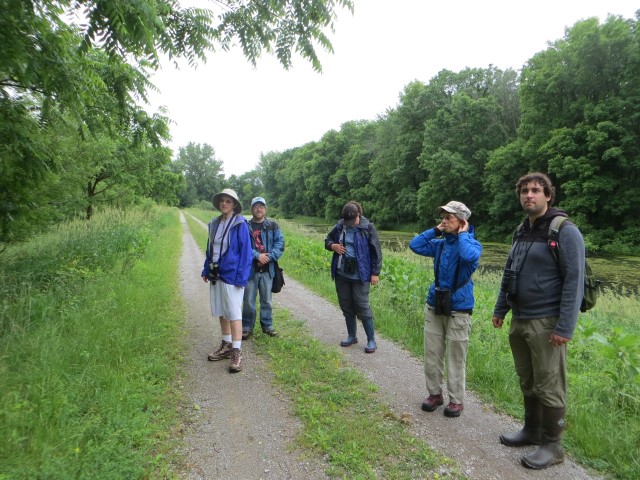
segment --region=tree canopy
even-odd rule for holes
[[[291,67],[292,53],[297,53],[321,71],[317,48],[332,50],[329,38],[339,8],[353,9],[351,0],[235,0],[211,2],[211,8],[183,8],[177,0],[0,0],[0,242],[19,240],[60,219],[82,213],[90,218],[95,205],[105,203],[126,205],[146,198],[173,203],[188,197],[187,185],[180,169],[171,164],[171,153],[164,145],[170,137],[170,120],[164,111],[149,114],[145,109],[148,90],[154,88],[149,79],[163,56],[175,61],[183,57],[192,66],[205,61],[207,54],[239,46],[252,64],[264,52],[273,53],[285,68]]]
[[[339,131],[327,132],[319,141],[262,157],[259,169],[264,173],[266,194],[284,214],[320,215],[328,219],[336,219],[345,200],[360,200],[367,216],[384,229],[414,225],[417,230],[433,226],[438,206],[454,199],[467,203],[481,238],[507,241],[523,214],[514,192],[515,182],[522,174],[536,170],[548,173],[557,187],[556,205],[566,210],[581,228],[590,249],[614,253],[640,253],[640,212],[634,199],[638,197],[640,166],[640,37],[638,21],[610,15],[602,24],[596,18],[580,21],[566,31],[565,36],[531,58],[520,72],[495,68],[467,68],[459,72],[441,71],[427,83],[415,81],[407,85],[401,94],[398,106],[371,122],[345,123]]]

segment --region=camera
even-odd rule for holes
[[[344,272],[351,275],[355,274],[357,269],[357,262],[356,258],[352,257],[345,257]]]
[[[213,285],[219,278],[219,266],[217,263],[209,262],[209,268],[208,279]]]
[[[436,287],[435,290],[435,315],[443,315],[450,316],[452,311],[451,304],[451,291],[448,289],[443,289]]]
[[[503,274],[502,282],[501,287],[502,291],[507,293],[511,297],[513,298],[517,296],[517,282],[518,274],[517,270],[505,268]]]

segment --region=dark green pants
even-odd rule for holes
[[[509,340],[520,385],[523,394],[528,397],[537,396],[543,405],[557,408],[566,407],[567,390],[566,353],[566,345],[554,348],[549,341],[557,322],[558,317],[548,317],[546,318],[521,320],[516,318],[512,319],[509,334]]]

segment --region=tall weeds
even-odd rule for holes
[[[78,221],[63,226],[28,243],[8,249],[0,259],[0,326],[0,431],[0,478],[12,479],[125,478],[152,478],[170,471],[166,446],[174,420],[176,399],[170,389],[178,361],[181,311],[176,280],[176,270],[181,234],[176,211],[142,210],[123,212],[112,210],[98,215],[90,222]]]

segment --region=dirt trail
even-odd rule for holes
[[[186,467],[184,478],[199,479],[235,478],[242,479],[316,479],[327,478],[321,463],[301,459],[300,452],[291,451],[290,443],[300,428],[296,419],[291,416],[288,400],[279,394],[271,383],[271,377],[260,358],[253,354],[250,341],[243,342],[244,370],[239,374],[229,375],[227,362],[208,362],[205,355],[220,341],[219,322],[213,322],[209,309],[208,286],[198,277],[204,257],[195,243],[182,216],[185,232],[181,269],[182,289],[187,310],[190,351],[185,389],[194,406],[193,424],[186,427],[184,452]],[[425,392],[422,362],[401,348],[377,335],[378,351],[374,354],[365,354],[361,344],[341,349],[346,358],[378,386],[382,397],[395,413],[409,419],[411,432],[445,455],[456,460],[469,479],[488,480],[550,479],[567,480],[596,479],[570,460],[543,471],[533,471],[521,467],[519,457],[532,448],[507,448],[498,443],[499,434],[519,428],[519,424],[509,417],[497,414],[469,391],[465,400],[465,410],[461,417],[452,419],[443,416],[442,408],[432,413],[423,412],[419,407]],[[275,323],[277,329],[277,309],[288,309],[294,318],[305,322],[311,335],[330,345],[337,345],[345,332],[344,320],[338,308],[306,289],[287,276],[286,284],[281,293],[274,295]],[[365,335],[359,324],[359,336]]]

